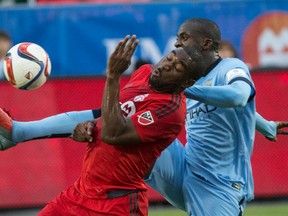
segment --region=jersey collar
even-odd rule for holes
[[[219,62],[222,61],[222,58],[220,57],[215,61],[206,69],[205,73],[204,77],[205,76],[212,70],[216,67],[216,64],[217,66]]]

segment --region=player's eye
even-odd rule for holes
[[[187,41],[189,39],[189,35],[183,34],[185,35],[181,35],[180,38],[181,41]]]
[[[167,65],[166,66],[165,65],[163,69],[166,71],[170,71],[171,69],[171,67]]]
[[[177,70],[175,71],[182,72],[185,70],[184,66],[180,63],[176,63],[174,66],[174,68]]]
[[[187,36],[183,36],[182,39],[184,41],[186,41],[190,38]]]

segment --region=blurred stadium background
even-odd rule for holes
[[[187,1],[173,0],[169,1],[153,0],[37,0],[0,0],[0,30],[6,30],[11,36],[14,44],[27,41],[39,44],[49,53],[52,64],[52,75],[46,84],[39,89],[30,92],[17,90],[4,80],[0,80],[0,106],[8,109],[17,120],[35,120],[62,112],[87,109],[100,106],[103,86],[105,81],[104,74],[108,57],[118,40],[127,34],[136,34],[140,39],[140,43],[126,77],[121,82],[125,84],[138,59],[155,63],[173,47],[178,27],[183,21],[192,17],[204,17],[214,20],[222,30],[222,38],[233,43],[240,57],[250,66],[257,91],[257,111],[266,118],[273,120],[288,120],[288,9],[288,0],[201,0]],[[51,140],[31,141],[4,152],[0,152],[0,215],[35,215],[43,205],[57,195],[77,178],[80,171],[85,145],[68,140],[52,139]],[[288,215],[288,138],[281,137],[274,143],[268,141],[257,133],[252,160],[255,182],[255,200],[248,207],[246,216]],[[158,193],[149,188],[149,197],[151,204],[151,215],[186,215],[171,208]],[[185,142],[185,132],[179,138]]]

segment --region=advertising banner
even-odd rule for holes
[[[69,138],[63,139],[55,139],[35,140],[25,142],[0,154],[0,168],[1,172],[0,179],[0,208],[31,206],[43,205],[55,197],[75,181],[80,175],[82,163],[86,148],[86,143],[75,142]],[[37,120],[64,112],[91,109],[100,107],[105,82],[104,78],[72,78],[68,79],[52,79],[39,89],[31,91],[22,91],[12,87],[8,82],[0,81],[0,107],[6,108],[17,121],[30,121]],[[288,197],[288,149],[287,136],[279,135],[277,143],[269,141],[257,132],[252,157],[253,174],[255,181],[255,198],[275,198]],[[257,111],[268,120],[287,120],[288,71],[267,71],[263,73],[251,73],[257,90]],[[148,193],[150,201],[164,201],[162,196],[150,189]],[[178,138],[185,144],[185,130]],[[127,81],[129,77],[122,77],[122,87]]]
[[[197,17],[207,18],[216,22],[222,30],[222,38],[233,43],[240,57],[252,67],[267,67],[271,66],[282,67],[288,67],[288,32],[288,1],[280,1],[251,0],[247,1],[203,1],[163,3],[106,4],[91,4],[53,5],[31,7],[4,8],[0,9],[0,28],[10,33],[14,44],[25,41],[37,43],[45,48],[50,56],[52,64],[52,77],[87,77],[103,75],[106,69],[107,59],[119,40],[129,34],[136,34],[140,41],[132,64],[127,73],[132,70],[136,61],[140,59],[155,63],[172,49],[176,40],[177,31],[182,22],[190,18]]]

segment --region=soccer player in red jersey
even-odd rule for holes
[[[204,74],[204,62],[199,52],[190,48],[178,48],[172,51],[153,68],[149,65],[144,65],[134,72],[126,86],[120,92],[119,87],[121,74],[127,69],[130,64],[131,58],[137,46],[138,42],[135,35],[131,36],[126,36],[124,40],[120,41],[109,59],[107,69],[107,78],[102,103],[102,117],[96,120],[93,135],[93,140],[89,143],[83,163],[81,175],[77,181],[52,201],[46,205],[39,215],[43,216],[72,215],[144,215],[148,215],[148,200],[146,194],[147,188],[143,179],[145,174],[167,146],[175,139],[184,126],[186,106],[183,90],[191,85]],[[74,129],[73,139],[80,141],[81,131]]]

